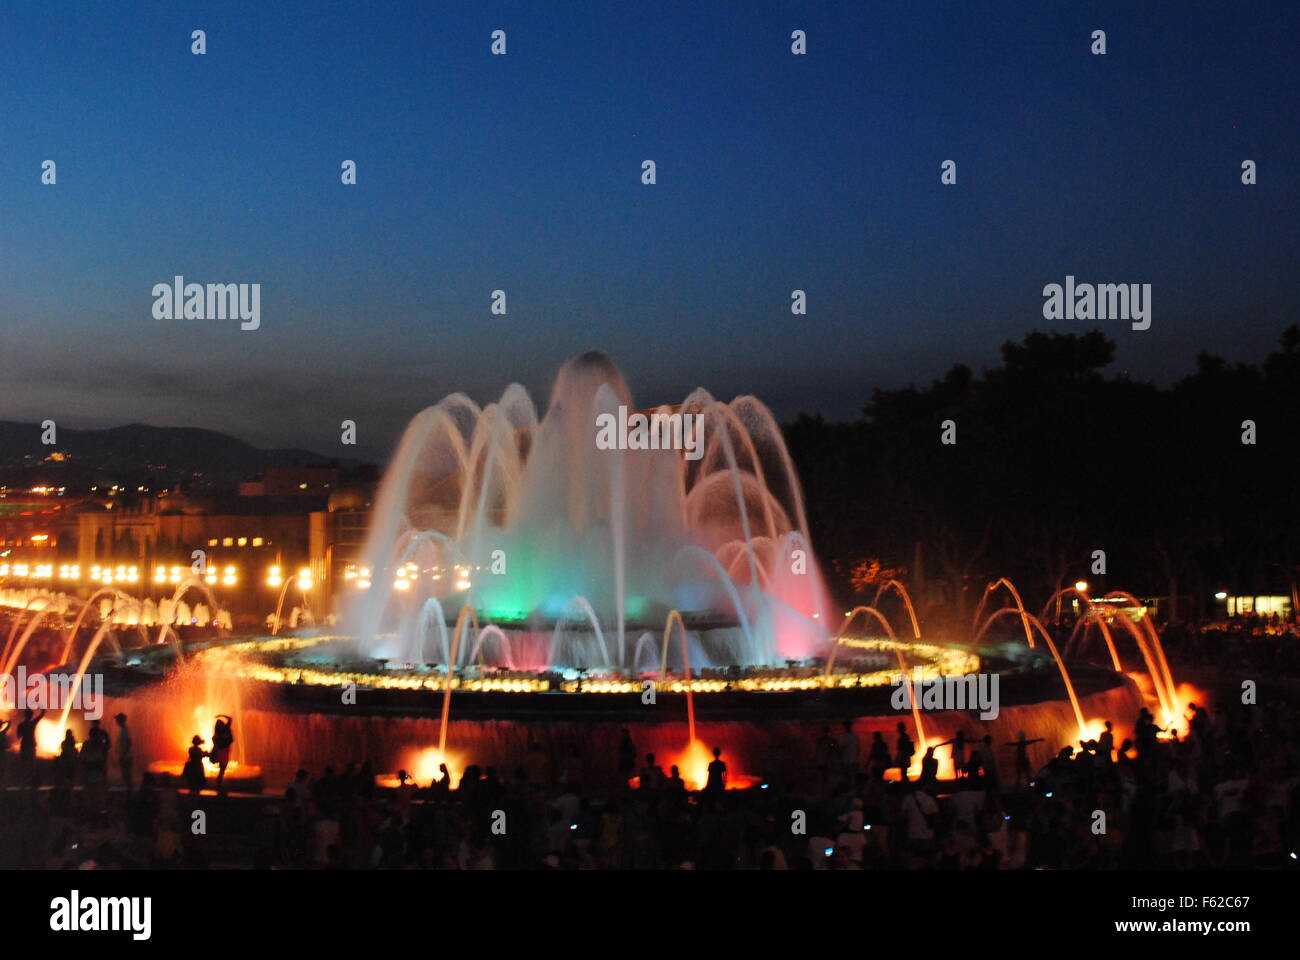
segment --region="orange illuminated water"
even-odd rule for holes
[[[243,765],[238,761],[233,760],[228,763],[225,776],[227,780],[261,777],[262,772],[259,766],[249,764]],[[167,773],[176,777],[182,776],[184,766],[182,762],[156,761],[149,764],[149,772],[160,773]],[[210,758],[204,758],[205,775],[212,777],[218,776],[219,766]]]
[[[49,757],[54,757],[59,755],[64,734],[59,725],[53,722],[42,722],[37,724],[36,731],[37,752],[38,756]]]
[[[1207,692],[1191,684],[1184,682],[1179,683],[1171,693],[1166,693],[1166,699],[1172,702],[1167,708],[1158,696],[1159,690],[1149,674],[1138,672],[1131,672],[1127,674],[1138,686],[1154,715],[1158,726],[1162,728],[1161,739],[1172,739],[1172,732],[1176,731],[1180,739],[1185,738],[1189,730],[1190,704],[1194,703],[1207,708],[1211,706],[1211,698]]]
[[[447,753],[433,747],[408,752],[404,759],[402,768],[418,786],[426,786],[441,778],[440,764],[446,764],[449,775],[456,779],[457,774],[463,775],[464,764],[463,759],[456,755]],[[399,786],[397,778],[394,774],[379,776],[376,782],[382,786]]]
[[[941,780],[951,780],[957,777],[951,749],[940,745],[945,742],[935,739],[919,743],[907,772],[909,781],[916,781],[921,776],[923,759],[927,749],[935,747],[935,758],[938,762],[937,778]],[[885,771],[884,780],[896,782],[901,780],[899,769],[891,766]],[[972,742],[971,746],[977,745]]]
[[[259,765],[243,764],[236,760],[228,762],[222,785],[225,790],[241,793],[261,793],[264,787],[263,772]],[[184,781],[184,762],[156,761],[148,765],[149,772],[156,775],[166,774],[177,781]],[[217,785],[216,781],[220,771],[218,766],[209,758],[204,758],[205,789],[214,791]]]
[[[1149,617],[1140,615],[1135,619],[1122,609],[1113,614],[1115,621],[1131,635],[1146,666],[1147,672],[1127,674],[1137,683],[1162,730],[1162,738],[1171,739],[1179,729],[1185,735],[1188,723],[1187,707],[1190,702],[1206,704],[1206,694],[1188,684],[1175,684],[1158,631]],[[975,632],[974,640],[976,644],[996,619],[1008,614],[1019,615],[1029,647],[1034,646],[1032,626],[1043,638],[1057,663],[1078,721],[1078,740],[1083,741],[1097,739],[1105,729],[1102,720],[1084,720],[1066,665],[1041,620],[1027,614],[1018,592],[1009,580],[1003,578],[987,586],[975,615],[976,626],[989,596],[1000,587],[1005,587],[1015,601],[1015,606],[994,611]],[[1072,591],[1085,606],[1090,617],[1080,618],[1080,626],[1093,619],[1102,632],[1115,670],[1121,670],[1121,661],[1110,630],[1093,599],[1076,587],[1056,592],[1044,608],[1044,617],[1055,601],[1059,615],[1061,597]],[[1146,608],[1131,593],[1111,590],[1103,599],[1107,601],[1124,601],[1132,608]]]
[[[1163,741],[1172,741],[1175,735],[1181,740],[1186,738],[1190,729],[1190,713],[1189,704],[1194,703],[1207,708],[1212,706],[1210,697],[1205,691],[1187,683],[1180,683],[1170,697],[1175,707],[1172,713],[1162,705],[1157,694],[1157,688],[1149,674],[1135,671],[1127,674],[1134,682],[1162,731],[1157,738]],[[1080,743],[1099,739],[1105,729],[1103,719],[1093,718],[1080,729],[1075,745],[1077,750]],[[1136,739],[1133,724],[1112,722],[1112,731],[1116,750],[1125,738]]]
[[[677,766],[680,777],[689,791],[702,791],[708,782],[708,765],[713,759],[711,751],[700,740],[692,740],[682,752],[666,755],[664,767]],[[725,788],[729,790],[747,789],[762,783],[762,778],[742,773],[734,768],[734,762],[728,761],[724,751],[722,758],[728,765]],[[628,784],[633,789],[640,789],[640,776],[629,779]]]

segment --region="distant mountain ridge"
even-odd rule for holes
[[[302,449],[259,449],[246,442],[220,432],[194,427],[158,427],[139,423],[104,429],[57,428],[57,444],[43,445],[40,424],[0,420],[0,467],[9,470],[27,468],[58,469],[110,477],[142,473],[163,474],[176,480],[199,475],[211,483],[228,484],[255,478],[265,467],[336,465],[346,469],[363,465],[363,461],[322,455]],[[62,463],[45,461],[55,451],[67,457]]]

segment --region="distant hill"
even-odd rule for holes
[[[40,425],[0,420],[0,469],[7,477],[18,471],[28,476],[53,472],[79,478],[115,479],[130,476],[148,476],[157,481],[195,480],[205,485],[228,486],[255,477],[267,466],[310,466],[335,464],[347,470],[364,465],[361,461],[326,457],[306,450],[290,449],[262,450],[229,435],[206,429],[135,424],[105,429],[84,429],[58,428],[56,446],[42,445]],[[51,454],[61,455],[66,459],[50,461]]]

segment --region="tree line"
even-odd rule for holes
[[[1114,588],[1163,599],[1162,616],[1173,620],[1208,616],[1214,592],[1294,595],[1300,572],[1300,508],[1295,452],[1300,435],[1300,326],[1292,325],[1263,362],[1234,364],[1203,352],[1194,371],[1164,387],[1109,371],[1116,345],[1100,331],[1066,334],[1035,332],[1002,346],[1000,365],[977,374],[961,363],[927,386],[875,390],[857,420],[836,423],[802,413],[784,432],[804,486],[811,533],[832,590],[842,600],[876,590],[872,584],[897,573],[926,604],[956,618],[966,617],[989,581],[1005,575],[1021,586],[1028,602],[1082,578],[1097,592]]]

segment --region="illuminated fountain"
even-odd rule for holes
[[[979,644],[994,622],[1007,616],[1020,619],[1028,648],[1033,648],[1035,633],[1044,640],[1060,673],[1078,724],[1078,741],[1095,740],[1105,727],[1102,719],[1085,719],[1071,681],[1066,659],[1081,654],[1094,627],[1104,641],[1110,662],[1116,673],[1127,673],[1142,691],[1167,736],[1187,722],[1186,710],[1189,703],[1196,700],[1205,703],[1208,699],[1205,693],[1187,684],[1177,684],[1174,680],[1157,629],[1146,614],[1146,607],[1127,591],[1112,591],[1099,598],[1090,597],[1084,582],[1059,590],[1048,599],[1038,617],[1028,613],[1015,586],[1005,577],[988,585],[974,614],[974,643]],[[1053,611],[1053,622],[1059,622],[1062,612],[1061,599],[1070,595],[1080,604],[1079,613],[1062,656],[1045,624]],[[1145,666],[1145,672],[1126,672],[1114,637],[1113,625],[1118,625],[1132,638]],[[980,618],[989,598],[1001,588],[1011,596],[1014,605],[995,610],[981,623]]]
[[[405,768],[424,787],[444,762],[459,777],[467,764],[513,764],[540,739],[552,757],[575,741],[602,753],[618,749],[610,737],[624,723],[636,726],[639,746],[702,787],[712,746],[722,746],[732,787],[754,782],[737,768],[765,771],[806,764],[811,730],[829,716],[854,722],[860,737],[911,719],[915,778],[926,750],[954,737],[990,734],[1001,743],[1023,728],[1057,746],[1095,735],[1093,717],[1134,713],[1142,695],[1124,671],[1116,638],[1133,638],[1165,726],[1183,705],[1152,625],[1115,601],[1113,612],[1077,589],[1084,610],[1063,652],[1047,626],[1068,590],[1050,599],[1039,617],[1029,613],[1009,580],[988,586],[965,645],[926,635],[905,587],[895,579],[880,585],[873,600],[833,617],[809,541],[801,490],[779,430],[766,408],[751,396],[723,404],[701,389],[657,415],[702,418],[703,431],[696,449],[611,449],[597,442],[602,415],[623,423],[636,408],[622,374],[605,355],[589,352],[563,365],[542,417],[523,388],[513,384],[485,408],[456,393],[414,416],[379,487],[363,557],[346,574],[345,631],[330,635],[281,631],[286,596],[312,589],[312,570],[273,571],[267,585],[279,589],[271,637],[211,639],[182,650],[172,624],[186,612],[185,601],[216,603],[196,578],[131,622],[160,624],[143,669],[167,680],[122,698],[143,756],[178,776],[190,736],[209,736],[215,713],[234,714],[236,747],[227,786],[261,772],[244,763],[245,749],[269,771],[369,759],[385,772]],[[981,643],[998,627],[1015,629],[1031,652],[1019,699],[986,724],[961,711],[892,713],[887,689],[901,674],[934,677],[1003,670],[1009,662]],[[1114,672],[1072,664],[1094,632],[1103,636]],[[102,623],[76,661],[83,671],[109,635]],[[648,682],[668,707],[655,713],[636,706]],[[111,591],[82,605],[78,622],[96,602],[126,607],[127,600]],[[363,691],[363,704],[340,709],[340,686]],[[16,622],[1,660],[14,660],[23,632]],[[26,597],[25,608],[38,619],[54,599]],[[986,613],[989,599],[1001,592],[1013,603]],[[953,775],[951,759],[939,754],[941,777]],[[69,631],[64,660],[76,651]]]
[[[79,741],[86,733],[83,719],[73,715],[85,681],[108,639],[116,663],[126,654],[113,628],[132,627],[141,644],[131,652],[138,659],[163,650],[172,655],[174,666],[161,690],[149,696],[156,706],[162,706],[175,728],[165,734],[167,747],[154,752],[171,753],[183,751],[190,738],[212,722],[209,709],[233,710],[238,729],[242,711],[240,693],[243,677],[202,669],[191,669],[185,662],[176,625],[213,620],[227,626],[230,616],[219,608],[213,595],[196,576],[181,579],[171,599],[148,605],[112,586],[101,587],[82,600],[60,595],[37,595],[28,599],[14,618],[0,658],[0,673],[11,674],[42,620],[62,631],[61,652],[56,662],[65,668],[70,678],[63,700],[37,728],[38,756],[57,756],[66,730],[72,728]],[[242,741],[237,738],[235,755],[225,774],[227,789],[261,791],[262,771],[244,760]],[[201,604],[192,611],[180,599],[190,590],[201,594],[214,612],[210,617]],[[179,775],[184,764],[161,760],[150,764],[150,770]],[[146,626],[158,625],[157,639],[151,642]],[[64,628],[61,623],[75,608],[77,612]],[[88,631],[83,646],[77,647],[84,630]],[[217,768],[209,763],[212,778]]]
[[[183,779],[184,762],[183,756],[193,736],[203,737],[206,749],[211,749],[211,733],[217,714],[228,714],[232,719],[235,739],[223,781],[224,789],[231,792],[260,793],[264,784],[262,767],[247,762],[246,747],[243,683],[241,677],[210,668],[214,665],[188,662],[181,663],[168,677],[162,694],[165,743],[170,743],[177,758],[151,761],[147,769],[156,774],[166,773],[179,781]],[[205,789],[215,789],[218,767],[210,757],[204,759]]]
[[[196,651],[194,669],[278,684],[353,682],[374,689],[436,692],[440,699],[434,767],[446,756],[453,691],[488,692],[557,690],[620,693],[639,688],[645,675],[670,694],[684,694],[686,754],[707,754],[694,729],[694,694],[724,684],[707,671],[770,668],[819,656],[828,649],[825,589],[808,540],[801,490],[779,429],[767,408],[750,396],[725,403],[698,389],[678,406],[648,411],[679,446],[598,444],[600,416],[625,417],[636,409],[623,375],[604,354],[590,353],[570,360],[560,371],[543,417],[519,385],[508,386],[498,401],[483,408],[455,393],[412,418],[379,489],[361,568],[353,571],[347,637],[306,639],[302,646],[262,643]],[[278,633],[289,576],[282,576],[273,630]],[[746,681],[777,684],[782,680],[769,673]],[[274,650],[285,659],[282,671],[266,658]],[[658,665],[649,655],[662,628]],[[374,673],[358,672],[357,661],[368,660]]]
[[[452,394],[411,420],[381,487],[364,556],[360,591],[349,619],[361,647],[377,657],[412,663],[452,657],[445,612],[469,609],[495,630],[459,644],[457,665],[469,663],[488,638],[493,661],[519,668],[572,668],[631,673],[637,636],[679,610],[695,665],[772,665],[824,652],[826,595],[808,540],[800,488],[781,434],[768,409],[751,396],[724,403],[697,389],[679,407],[654,410],[659,416],[696,417],[703,426],[698,450],[664,449],[601,449],[597,418],[635,409],[623,375],[605,355],[592,352],[572,359],[560,370],[546,413],[540,419],[524,388],[511,384],[497,402],[481,409],[462,394]]]

